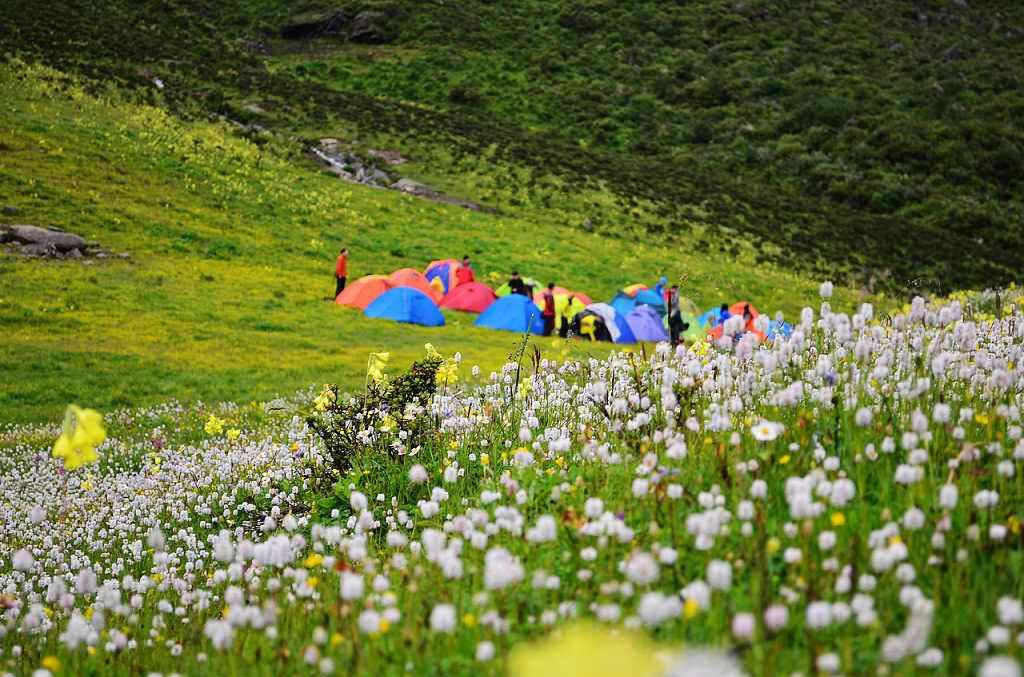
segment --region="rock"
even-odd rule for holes
[[[33,244],[25,244],[20,247],[20,251],[24,256],[35,257],[54,257],[60,255],[57,249],[51,245],[39,243],[35,243]]]
[[[407,178],[403,178],[391,185],[391,188],[397,190],[416,195],[422,195],[434,192],[424,184],[423,184]]]
[[[66,255],[67,258],[81,259],[83,256],[82,250],[78,249],[71,249]]]
[[[283,411],[288,409],[287,403],[281,397],[264,403],[264,410],[268,413],[276,411]]]
[[[349,41],[364,44],[382,44],[387,42],[389,38],[386,28],[387,24],[387,16],[381,12],[375,11],[363,11],[356,15],[349,28]]]
[[[258,115],[264,115],[267,111],[257,103],[249,103],[244,106],[243,109],[248,112]]]
[[[15,242],[26,245],[41,245],[52,247],[55,251],[66,252],[77,249],[81,250],[86,247],[86,241],[81,237],[77,235],[58,230],[28,225],[11,225],[7,226],[0,226],[0,241],[7,242]]]
[[[308,39],[340,33],[347,22],[347,17],[343,10],[338,9],[325,12],[319,12],[303,14],[292,18],[290,22],[281,28],[280,33],[281,37],[287,39]]]
[[[2,212],[4,215],[13,216],[18,214],[20,210],[16,207],[11,205],[6,205],[2,208]]]
[[[390,165],[399,165],[404,163],[408,160],[396,151],[370,149],[366,152],[371,156],[381,160]]]

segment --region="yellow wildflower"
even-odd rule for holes
[[[831,523],[833,527],[840,527],[846,524],[846,519],[844,513],[840,512],[833,512],[830,519]]]
[[[431,343],[424,344],[424,348],[428,358],[441,359],[441,355],[439,354]]]
[[[976,414],[974,418],[977,423],[981,425],[988,425],[990,421],[989,416],[984,414]]]
[[[435,374],[435,380],[438,385],[442,385],[454,384],[458,379],[458,366],[453,360],[447,360],[439,366]]]
[[[378,626],[378,632],[382,633],[386,633],[390,628],[390,621],[387,619],[382,617],[379,621]]]
[[[307,568],[313,568],[321,565],[324,559],[322,555],[314,552],[307,556],[303,562],[303,566]]]
[[[55,673],[59,671],[61,667],[61,661],[56,656],[48,655],[41,660],[41,667],[53,673]]]
[[[102,415],[94,410],[82,409],[75,405],[70,405],[65,412],[63,430],[53,446],[53,457],[63,458],[65,470],[73,470],[99,460],[95,448],[105,440],[106,433],[102,423]]]
[[[320,580],[316,577],[310,577],[306,579],[306,584],[310,589],[316,588]]]
[[[767,540],[766,545],[766,551],[769,555],[773,555],[780,549],[781,545],[779,539],[775,537],[772,537]]]
[[[233,442],[238,440],[240,436],[240,430],[236,428],[232,428],[227,431],[226,436],[229,441]]]
[[[589,677],[607,677],[627,674],[637,677],[643,677],[661,674],[662,670],[652,643],[640,633],[629,631],[613,631],[588,623],[577,623],[536,642],[518,645],[509,656],[509,674],[513,677],[546,677],[550,675],[585,675]]]
[[[488,466],[490,463],[490,457],[488,453],[482,453],[480,456],[480,461],[481,465]]]
[[[330,638],[330,643],[333,648],[339,645],[344,641],[344,636],[337,632],[334,632]]]
[[[691,598],[687,598],[684,604],[684,618],[688,620],[692,619],[698,615],[700,611],[700,606],[698,602]]]
[[[1021,533],[1021,522],[1019,518],[1015,516],[1010,516],[1007,521],[1007,525],[1010,531],[1015,535]]]
[[[462,622],[466,627],[471,628],[475,627],[476,623],[476,618],[474,614],[468,612],[463,615]]]
[[[781,457],[778,462],[781,465],[785,465],[789,463],[791,459],[791,455],[787,454]]]
[[[88,474],[84,480],[80,484],[80,488],[84,491],[90,491],[93,487],[92,475]]]
[[[218,435],[222,433],[224,428],[224,421],[212,413],[205,424],[204,429],[208,435]]]
[[[377,353],[372,353],[369,355],[367,371],[367,380],[379,383],[385,380],[385,376],[384,369],[388,363],[390,356],[390,352],[381,352]]]

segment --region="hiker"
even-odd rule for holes
[[[668,325],[669,325],[671,345],[678,346],[680,339],[680,335],[686,328],[681,316],[678,285],[673,284],[667,291],[666,295],[667,303]]]
[[[722,324],[726,321],[732,316],[729,310],[728,304],[722,303],[719,310],[719,316],[715,324]]]
[[[543,303],[542,315],[543,323],[543,336],[550,336],[554,330],[555,322],[555,303],[554,292],[555,284],[550,281],[542,297]]]
[[[509,280],[508,285],[511,293],[524,295],[526,294],[524,281],[517,271],[513,271]]]
[[[475,276],[471,266],[469,256],[467,255],[462,258],[460,265],[456,269],[455,273],[456,281],[456,286],[475,281]]]
[[[336,284],[335,299],[344,289],[346,284],[347,274],[347,265],[348,251],[347,247],[342,247],[337,258],[335,268]]]
[[[561,309],[559,329],[559,336],[564,339],[568,337],[569,335],[571,323],[571,318],[567,316],[572,312],[576,298],[575,295],[570,295],[565,303],[564,308]]]

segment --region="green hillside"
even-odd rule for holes
[[[686,3],[529,0],[445,2],[402,0],[313,2],[199,0],[123,1],[59,0],[41,7],[29,0],[12,0],[0,12],[0,46],[96,77],[136,85],[182,112],[214,111],[252,120],[245,103],[262,103],[261,124],[310,136],[339,125],[360,139],[385,139],[430,161],[434,175],[458,176],[485,156],[532,170],[525,181],[506,175],[498,183],[519,203],[538,203],[586,185],[609,191],[632,211],[631,220],[653,232],[690,232],[706,255],[736,255],[735,242],[751,242],[759,259],[879,286],[943,290],[1013,281],[1021,267],[1024,85],[1018,68],[1024,7],[1015,2],[969,3],[956,0],[782,3],[765,0],[701,0]],[[584,215],[601,230],[617,228],[597,202]],[[310,38],[285,40],[282,31],[305,21]],[[151,86],[153,76],[168,84],[160,93]]]
[[[409,363],[429,340],[450,355],[461,350],[467,363],[495,369],[516,346],[517,336],[472,328],[472,316],[448,313],[449,327],[434,330],[371,320],[325,300],[333,290],[333,257],[342,242],[352,248],[351,276],[423,266],[433,258],[471,254],[479,271],[493,283],[503,281],[511,267],[608,299],[623,285],[663,273],[687,280],[685,291],[703,305],[748,296],[754,303],[793,314],[815,291],[812,281],[769,268],[755,271],[740,262],[699,257],[682,241],[669,245],[627,232],[616,240],[561,225],[580,214],[523,210],[522,214],[485,215],[388,191],[340,182],[275,140],[259,145],[238,136],[229,124],[182,123],[162,109],[142,105],[113,90],[94,95],[61,74],[15,63],[0,67],[1,135],[0,196],[18,215],[3,218],[73,230],[130,259],[51,261],[29,259],[0,248],[0,322],[5,338],[0,344],[0,421],[56,419],[65,403],[76,401],[103,408],[150,405],[171,398],[245,401],[272,397],[327,380],[351,387],[363,384],[368,352],[390,350],[395,368]],[[539,346],[555,355],[584,349],[545,339]],[[841,289],[837,303],[851,305],[852,297]]]

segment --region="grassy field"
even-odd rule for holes
[[[396,365],[407,364],[427,340],[449,353],[461,350],[467,363],[490,369],[500,364],[516,344],[516,336],[475,329],[471,317],[447,314],[451,326],[433,330],[370,320],[325,301],[333,290],[332,265],[338,245],[352,248],[351,276],[422,266],[432,259],[470,253],[483,277],[500,282],[511,268],[607,299],[625,283],[655,281],[660,274],[687,278],[685,292],[702,306],[744,298],[767,310],[781,309],[792,316],[816,287],[810,280],[768,267],[754,268],[743,261],[695,254],[686,239],[635,234],[624,220],[618,239],[585,233],[575,227],[584,215],[536,208],[487,215],[337,181],[273,139],[261,145],[239,138],[226,123],[182,123],[158,108],[137,105],[113,90],[91,94],[53,72],[13,64],[0,67],[0,202],[20,210],[6,221],[59,226],[131,257],[101,261],[38,261],[6,252],[0,255],[0,372],[0,421],[55,420],[68,400],[108,408],[156,403],[170,398],[251,401],[329,381],[349,387],[363,382],[368,352],[390,350]],[[852,306],[853,293],[839,289],[835,305]]]

